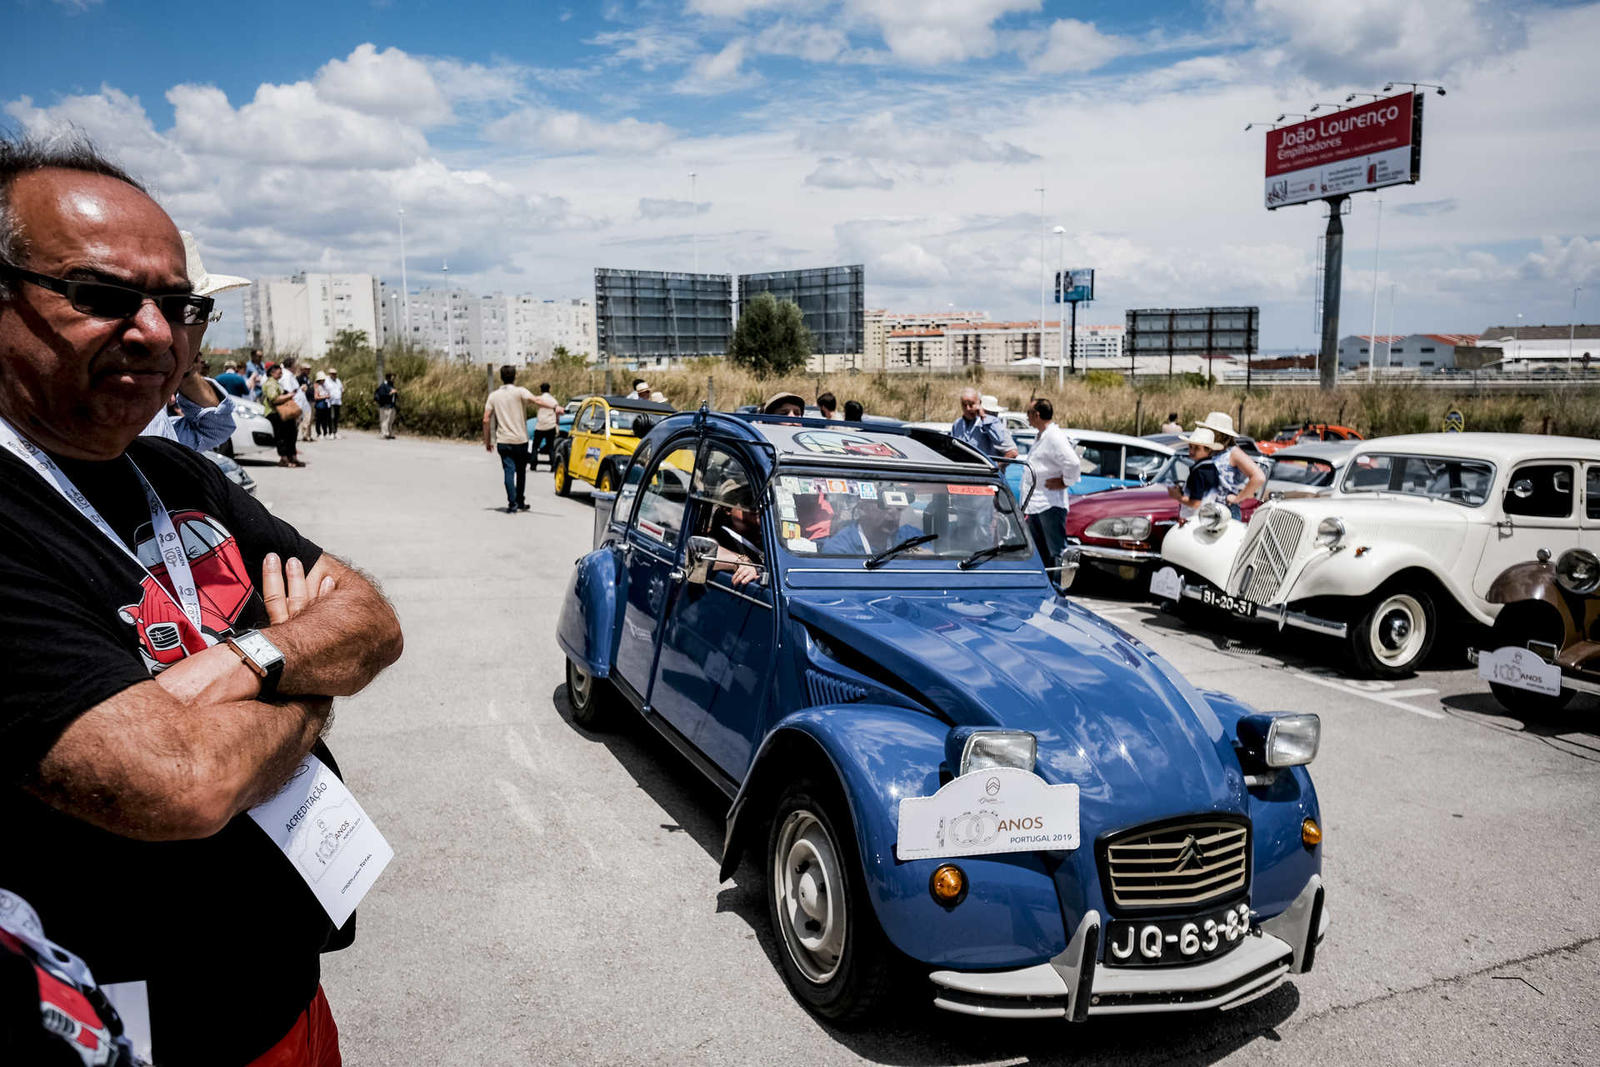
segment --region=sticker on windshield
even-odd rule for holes
[[[814,553],[818,551],[817,545],[811,541],[804,538],[790,538],[786,543],[788,548],[791,552],[808,553]]]
[[[801,530],[798,522],[790,521],[781,522],[781,535],[786,541],[790,541],[801,538]]]
[[[838,479],[832,479],[827,481],[826,486],[826,492],[843,494],[848,492],[848,485],[846,481]]]
[[[859,495],[861,499],[877,499],[878,492],[876,483],[870,482],[861,482],[859,485]]]
[[[947,484],[946,488],[952,495],[992,496],[997,492],[997,488],[991,485]]]
[[[908,499],[906,493],[898,490],[886,490],[882,495],[883,505],[887,507],[903,507],[908,506]]]
[[[792,476],[781,476],[779,480],[779,484],[782,489],[790,492],[803,491],[799,479]]]
[[[793,440],[796,446],[810,452],[838,456],[868,456],[901,459],[906,458],[903,452],[884,442],[856,434],[833,431],[802,431],[794,435]]]

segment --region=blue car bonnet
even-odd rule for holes
[[[914,690],[956,724],[991,725],[1034,732],[1038,740],[1038,773],[1050,782],[1079,784],[1089,832],[1089,810],[1098,802],[1115,803],[1119,823],[1201,810],[1241,812],[1246,806],[1244,784],[1225,728],[1206,700],[1148,648],[1080,607],[1030,591],[1009,592],[990,589],[883,593],[849,590],[793,591],[789,601],[791,615],[848,652],[852,663],[875,664]]]

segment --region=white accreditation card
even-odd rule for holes
[[[342,781],[314,755],[308,755],[288,785],[274,798],[250,810],[249,814],[293,863],[336,926],[342,926],[392,858],[393,850]]]
[[[1016,768],[995,768],[962,775],[943,785],[932,797],[904,797],[899,804],[896,855],[901,861],[1044,850],[1074,850],[1080,845],[1078,784],[1048,784],[1032,772]]]

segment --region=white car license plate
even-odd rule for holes
[[[1174,919],[1119,920],[1109,923],[1105,963],[1114,966],[1147,966],[1191,963],[1218,957],[1229,951],[1250,933],[1250,909],[1248,903],[1241,902],[1204,915]]]

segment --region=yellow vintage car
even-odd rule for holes
[[[575,481],[587,482],[600,491],[613,492],[620,486],[622,474],[641,439],[656,422],[675,411],[672,406],[627,396],[594,396],[585,400],[574,417],[569,435],[559,445],[554,474],[554,486],[558,495],[569,495]]]

